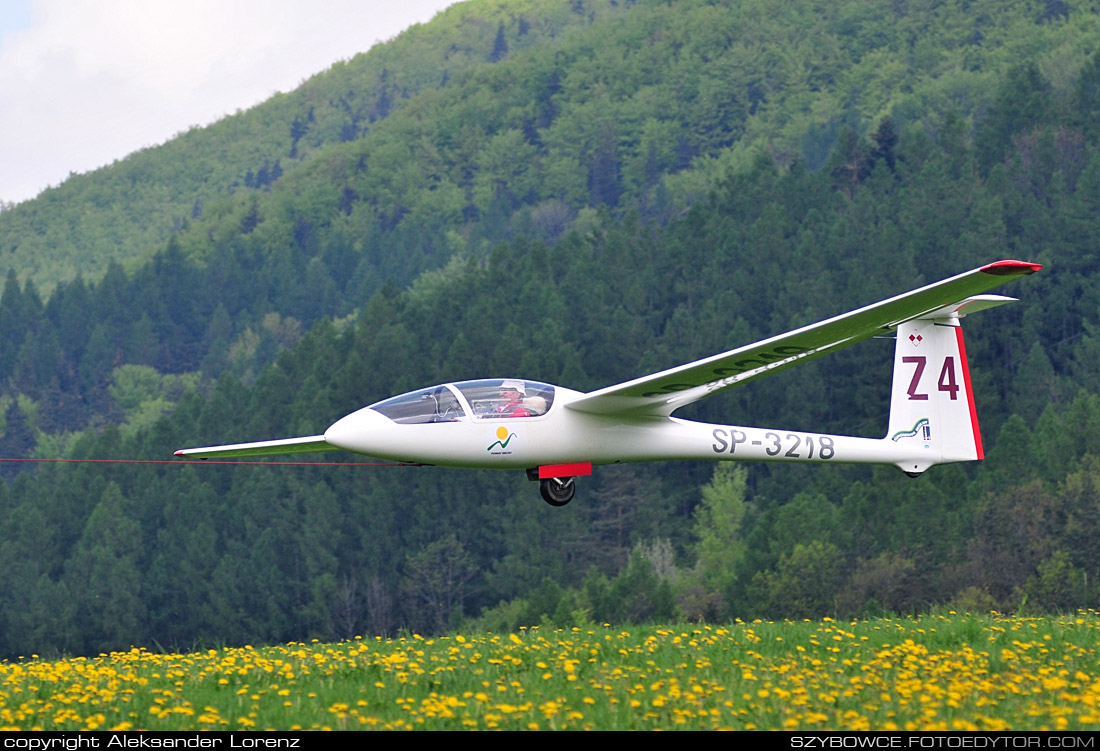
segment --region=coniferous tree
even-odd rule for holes
[[[509,49],[505,33],[504,24],[499,24],[492,49],[489,56],[489,61],[494,63],[498,62],[507,56]]]

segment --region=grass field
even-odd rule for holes
[[[1090,611],[1062,617],[1039,618],[957,615],[847,622],[774,622],[560,630],[533,629],[514,634],[471,634],[440,637],[367,638],[333,644],[299,643],[263,648],[245,647],[184,654],[160,654],[138,649],[93,657],[0,663],[0,729],[234,730],[355,729],[627,729],[1072,730],[1100,728],[1100,614]]]

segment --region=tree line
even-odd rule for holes
[[[887,469],[686,463],[599,468],[571,506],[554,510],[541,503],[522,474],[397,467],[48,466],[21,472],[0,491],[4,591],[0,637],[8,655],[52,649],[85,652],[137,643],[181,645],[388,633],[401,627],[432,633],[476,621],[498,628],[538,622],[631,621],[678,616],[697,618],[838,616],[920,610],[936,605],[978,608],[1067,608],[1096,605],[1100,560],[1093,549],[1100,408],[1091,236],[1086,230],[1100,191],[1096,135],[1049,111],[1010,138],[993,130],[970,144],[882,125],[868,138],[841,139],[827,166],[814,172],[761,154],[750,171],[724,179],[706,200],[664,227],[603,212],[586,233],[571,232],[554,244],[519,237],[484,257],[462,256],[406,286],[386,285],[349,316],[333,319],[287,305],[304,322],[244,384],[240,373],[211,366],[208,332],[182,331],[163,354],[191,357],[170,366],[153,358],[140,370],[75,362],[65,369],[108,377],[101,428],[80,430],[65,443],[68,457],[166,458],[176,447],[319,432],[334,418],[385,396],[441,381],[505,372],[587,391],[820,319],[1002,256],[1040,261],[1048,267],[1013,290],[1022,301],[967,320],[968,350],[989,459],[978,465],[938,467],[915,482]],[[685,409],[687,417],[869,435],[885,429],[892,342],[872,341]],[[177,305],[210,306],[208,273],[169,246],[149,268],[82,285],[84,317],[123,333],[170,324]],[[33,288],[11,282],[3,302],[45,329],[66,305],[71,286],[38,304]],[[135,425],[116,416],[159,398],[172,412]],[[13,415],[47,415],[40,399],[10,401],[5,440],[12,434]],[[8,377],[44,378],[60,369],[9,366]],[[983,162],[984,137],[1002,139],[1001,157]],[[166,372],[193,370],[194,381],[165,382]],[[276,255],[250,271],[261,279]],[[300,291],[308,273],[284,282]],[[119,297],[168,306],[122,304]]]
[[[493,22],[481,39],[484,65],[456,75],[440,90],[380,109],[366,136],[317,146],[308,160],[273,151],[241,164],[242,190],[220,199],[198,200],[147,264],[108,264],[104,275],[76,275],[44,292],[17,268],[6,275],[0,307],[0,458],[164,458],[184,446],[314,434],[361,405],[433,383],[498,374],[591,390],[761,339],[1003,257],[1040,262],[1047,268],[1007,292],[1022,300],[966,320],[968,350],[988,459],[979,465],[938,467],[917,481],[872,468],[676,463],[599,468],[566,509],[548,508],[522,474],[396,467],[254,467],[0,463],[0,653],[92,652],[137,644],[181,647],[457,628],[694,618],[838,616],[951,608],[1056,609],[1096,606],[1100,565],[1095,544],[1100,307],[1094,289],[1100,216],[1100,57],[1079,57],[1053,82],[1034,61],[987,72],[1007,49],[1077,39],[1090,16],[1040,18],[1028,3],[971,19],[976,34],[948,45],[946,58],[972,66],[948,76],[913,39],[915,14],[881,25],[855,22],[887,11],[858,3],[830,5],[815,48],[745,47],[717,5],[623,4],[629,53],[620,61],[584,30],[601,22],[586,0],[564,10],[584,22],[542,28],[558,47],[523,46],[518,21]],[[885,430],[892,342],[873,341],[685,408],[686,418],[875,436]],[[903,47],[916,71],[930,65],[940,72],[874,120],[834,104],[847,75],[881,73],[856,90],[881,103],[902,72],[886,63]],[[699,72],[717,68],[743,78],[724,99]],[[301,111],[284,147],[308,151],[311,122]],[[766,122],[787,135],[778,142],[755,139]]]

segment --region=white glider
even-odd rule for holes
[[[585,394],[531,380],[494,378],[443,384],[397,396],[361,409],[335,422],[323,435],[179,450],[177,456],[204,459],[306,453],[340,450],[403,462],[480,469],[526,469],[529,479],[540,481],[541,496],[552,505],[561,506],[573,499],[576,477],[591,474],[592,465],[664,460],[738,460],[866,463],[894,465],[914,478],[934,464],[984,458],[960,324],[964,315],[1014,300],[984,292],[1042,268],[1036,264],[1005,259],[892,298],[737,349]],[[671,416],[684,405],[860,341],[897,331],[888,431],[879,439],[694,422]]]

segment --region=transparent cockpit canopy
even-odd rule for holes
[[[373,410],[400,424],[415,424],[456,421],[466,417],[466,412],[456,396],[446,384],[408,393],[388,399],[371,406]]]
[[[535,417],[545,414],[553,403],[554,386],[529,380],[496,378],[461,382],[436,386],[408,393],[371,405],[371,409],[400,424],[417,424],[447,422],[471,419],[490,419]]]
[[[533,417],[546,414],[552,404],[554,396],[554,387],[540,382],[516,379],[482,379],[484,380],[466,381],[453,384],[460,392],[473,411],[475,418]]]

